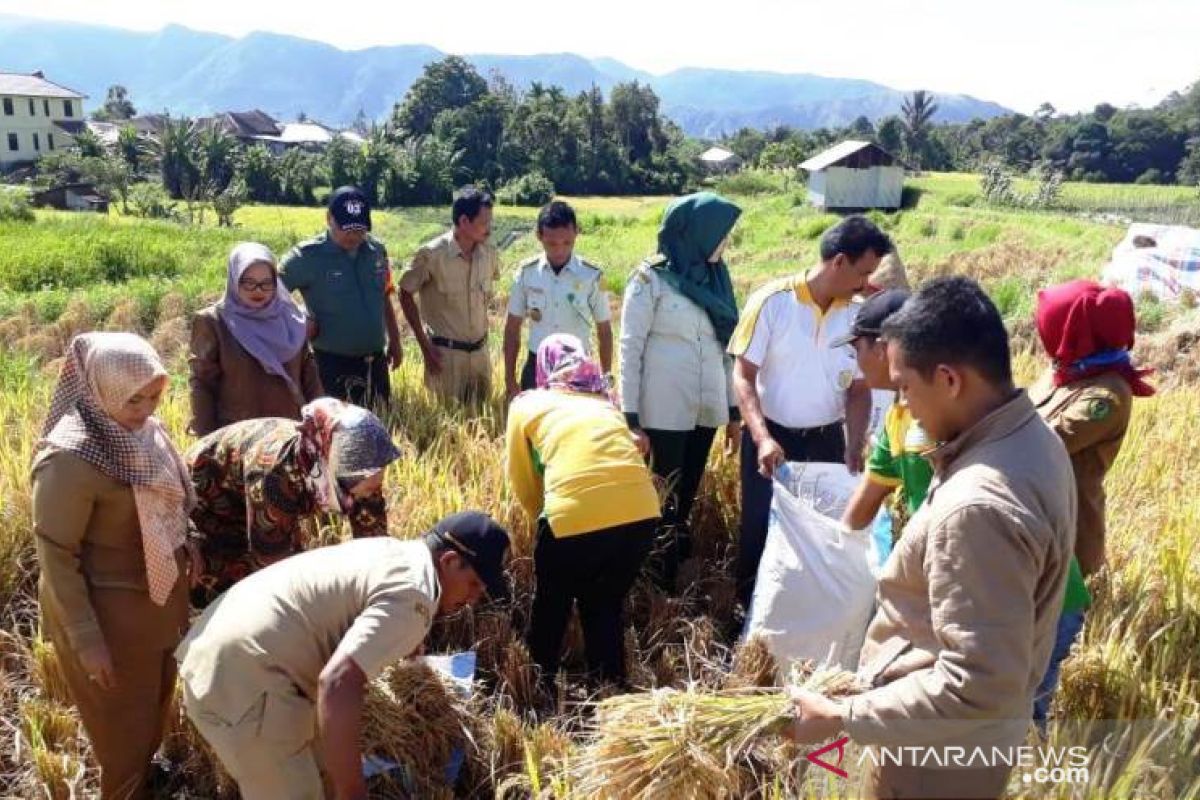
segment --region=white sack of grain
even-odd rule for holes
[[[854,671],[873,609],[878,559],[869,530],[848,531],[838,522],[859,480],[840,463],[791,463],[776,476],[768,534],[743,635],[761,634],[782,670],[797,659],[810,659],[821,664]]]

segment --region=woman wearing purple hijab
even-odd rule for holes
[[[302,405],[324,394],[313,353],[307,343],[305,314],[297,307],[279,279],[274,254],[266,247],[257,243],[237,244],[229,256],[227,286],[223,299],[199,312],[193,317],[189,359],[192,414],[190,429],[198,437],[235,422],[261,417],[299,418]]]

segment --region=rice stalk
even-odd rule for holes
[[[430,797],[450,791],[446,781],[446,771],[456,751],[465,752],[476,745],[470,725],[472,716],[468,701],[439,673],[423,662],[400,662],[370,684],[363,707],[363,723],[360,739],[363,751],[402,766],[403,776],[392,770],[378,779],[381,785],[397,791],[415,792],[415,796]]]
[[[701,692],[691,685],[684,691],[664,689],[609,698],[597,704],[593,735],[577,762],[575,789],[585,797],[614,798],[655,797],[714,798],[741,797],[745,791],[743,766],[751,750],[762,737],[781,732],[792,719],[792,702],[787,691],[741,690]],[[806,689],[832,695],[848,693],[856,688],[854,675],[838,670],[818,670],[797,684]]]

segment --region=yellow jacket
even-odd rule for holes
[[[536,390],[519,395],[510,406],[507,428],[507,474],[512,489],[524,509],[533,517],[544,513],[555,536],[564,537],[587,533],[660,516],[659,500],[650,475],[621,413],[600,396],[556,390]]]

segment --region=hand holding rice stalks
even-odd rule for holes
[[[398,787],[414,796],[431,797],[451,794],[446,779],[446,769],[456,749],[463,748],[469,757],[473,755],[475,740],[470,725],[473,718],[469,706],[469,699],[461,696],[437,671],[420,661],[406,661],[389,668],[380,678],[371,683],[364,703],[361,743],[364,754],[374,755],[401,765],[413,785]],[[396,780],[395,773],[388,772],[383,780]]]
[[[792,703],[787,689],[764,690],[756,689],[697,692],[694,686],[684,691],[665,689],[613,697],[598,703],[593,739],[578,756],[578,792],[580,797],[615,798],[655,797],[702,798],[730,798],[742,795],[745,772],[738,767],[763,736],[781,733],[792,720]],[[852,693],[857,687],[854,675],[840,670],[816,670],[798,686],[831,696]]]

